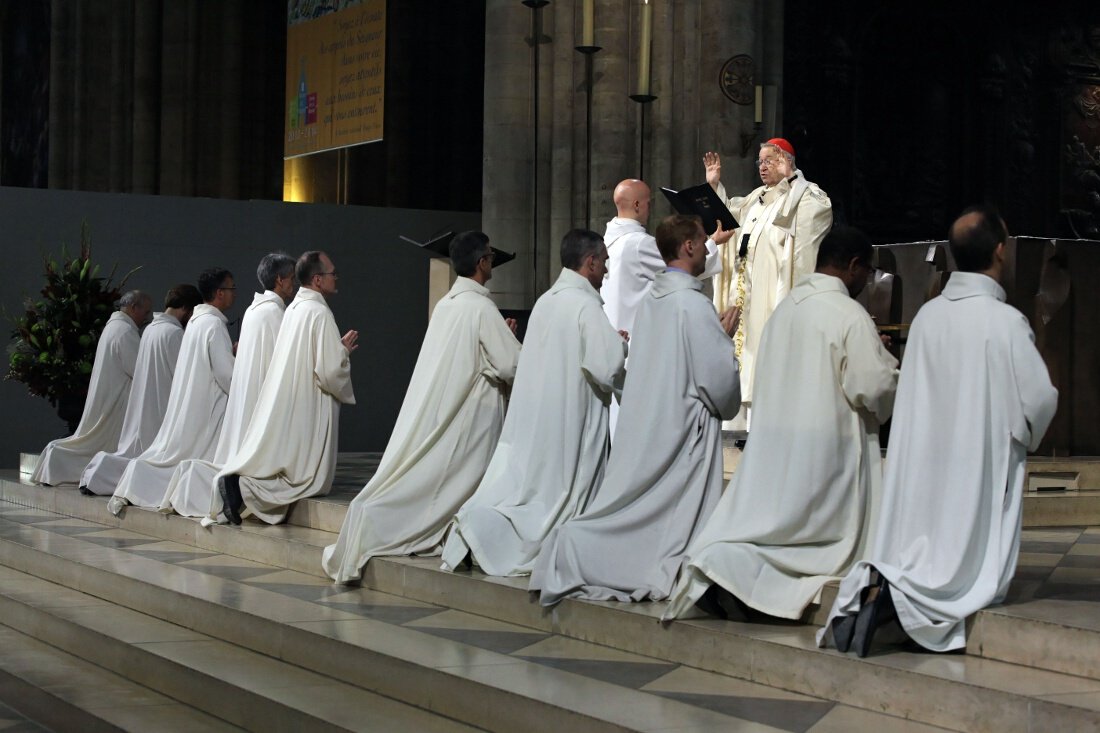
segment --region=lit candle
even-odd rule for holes
[[[644,0],[642,10],[641,33],[641,42],[639,55],[638,95],[650,95],[650,60],[652,25],[652,7],[648,0]]]
[[[595,0],[583,0],[582,17],[583,17],[582,36],[582,41],[581,45],[585,47],[590,47],[594,46],[594,4]]]
[[[762,123],[763,117],[763,87],[760,85],[755,85],[755,111],[754,120],[756,124]]]

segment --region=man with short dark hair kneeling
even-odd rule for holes
[[[128,464],[108,504],[109,510],[117,516],[128,503],[147,509],[158,509],[177,464],[188,458],[212,459],[220,432],[232,376],[234,357],[225,314],[235,302],[235,283],[232,273],[222,268],[210,268],[199,275],[198,288],[205,302],[196,306],[184,334],[176,366],[168,405],[160,428],[151,446]]]
[[[631,336],[631,353],[615,440],[605,477],[586,511],[556,529],[543,545],[533,569],[529,590],[541,592],[540,603],[549,606],[566,597],[622,601],[666,598],[672,589],[687,548],[718,501],[723,481],[721,421],[736,414],[740,405],[739,378],[730,334],[736,327],[736,314],[723,325],[697,277],[705,268],[707,238],[697,217],[676,215],[661,221],[655,239],[666,265],[642,300]]]
[[[590,230],[572,230],[564,236],[560,249],[562,269],[556,283],[534,304],[501,436],[480,486],[454,517],[442,554],[444,569],[455,570],[468,555],[489,575],[510,576],[529,574],[543,540],[551,530],[582,511],[602,479],[608,452],[608,408],[614,392],[621,387],[626,354],[625,332],[616,332],[605,314],[599,293],[607,268],[608,253],[601,237]]]
[[[685,617],[695,604],[716,615],[743,619],[747,609],[773,617],[796,620],[819,598],[826,583],[841,576],[866,554],[881,497],[881,457],[878,428],[891,414],[897,379],[897,360],[886,351],[867,311],[853,299],[861,291],[871,270],[872,244],[864,234],[846,227],[834,227],[821,243],[814,273],[804,276],[768,319],[759,345],[759,362],[768,366],[756,373],[752,433],[736,470],[714,513],[692,546],[664,619]]]
[[[497,442],[504,417],[507,391],[515,375],[520,346],[514,334],[515,322],[506,322],[489,296],[485,283],[491,278],[493,253],[486,234],[471,231],[458,234],[450,244],[450,257],[458,278],[448,293],[435,307],[400,413],[376,473],[349,506],[336,543],[325,548],[322,561],[325,572],[341,584],[357,579],[371,556],[437,553],[450,520],[479,484]]]

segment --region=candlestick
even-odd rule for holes
[[[594,47],[594,4],[595,0],[583,0],[582,11],[583,22],[582,23],[582,41],[581,46],[590,47]]]
[[[641,42],[639,53],[638,95],[647,96],[650,92],[650,60],[652,25],[652,7],[648,0],[644,0],[642,8],[641,31]]]

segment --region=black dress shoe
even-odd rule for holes
[[[846,653],[850,650],[857,615],[847,615],[832,619],[831,624],[831,628],[835,645],[838,651]]]
[[[846,653],[850,650],[858,614],[858,610],[855,614],[834,618],[831,623],[834,642],[839,652]],[[865,587],[860,591],[860,609],[866,604],[870,592],[881,579],[876,570],[871,578],[873,585]]]
[[[869,653],[875,632],[881,627],[897,616],[890,596],[890,587],[886,579],[880,577],[878,583],[871,587],[856,619],[852,642],[859,657],[866,657]]]
[[[733,621],[745,622],[752,621],[754,616],[758,616],[758,613],[749,607],[738,598],[728,591],[720,586],[714,585],[716,600],[726,613],[726,618]]]
[[[83,495],[90,496],[95,496],[95,494],[85,486],[78,486],[79,493]]]
[[[235,525],[240,525],[242,521],[239,511],[243,504],[243,499],[240,492],[238,475],[233,474],[219,477],[218,482],[219,494],[223,502],[223,511],[228,521]]]
[[[716,595],[716,590],[717,586],[712,584],[694,604],[697,608],[709,615],[724,619],[728,618],[726,612],[718,602]]]

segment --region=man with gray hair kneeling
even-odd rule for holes
[[[166,413],[176,365],[186,325],[196,306],[202,303],[202,296],[193,284],[179,284],[170,289],[165,298],[165,311],[155,314],[152,321],[142,334],[133,379],[118,447],[114,452],[101,451],[95,455],[84,470],[80,482],[81,493],[92,495],[112,495],[129,461],[148,449],[156,437]]]
[[[137,289],[124,294],[119,302],[119,310],[110,316],[99,338],[83,414],[75,433],[71,436],[53,441],[46,446],[31,481],[35,483],[55,486],[78,483],[85,466],[100,451],[114,451],[118,446],[140,343],[140,328],[144,326],[152,310],[152,298]]]
[[[272,524],[283,522],[290,505],[302,499],[329,493],[335,471],[340,405],[355,403],[350,374],[350,355],[357,347],[358,332],[350,330],[341,338],[327,300],[337,293],[337,270],[326,252],[309,251],[297,260],[296,273],[301,287],[283,317],[270,362],[250,420],[237,449],[226,461],[216,480],[220,502],[215,501],[209,517],[213,521],[221,511],[232,524],[240,524],[243,510],[251,511],[259,520]]]

